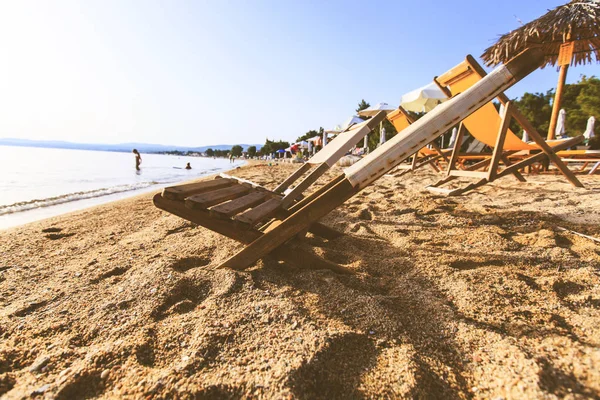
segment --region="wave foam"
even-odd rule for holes
[[[0,216],[39,208],[52,206],[74,201],[87,199],[105,196],[129,191],[133,191],[147,188],[159,183],[157,182],[141,182],[141,183],[122,185],[112,187],[72,193],[62,195],[43,199],[38,199],[20,202],[8,205],[0,205]]]

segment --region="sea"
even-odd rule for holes
[[[0,146],[0,230],[42,219],[151,191],[157,191],[163,187],[208,175],[225,171],[242,165],[245,161],[239,160],[232,163],[228,159],[151,154],[142,154],[141,171],[135,170],[135,156],[131,153],[47,148]],[[193,169],[187,171],[185,167],[188,161]]]

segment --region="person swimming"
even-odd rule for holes
[[[185,168],[187,170],[193,169],[192,168],[189,162],[188,162]]]
[[[142,163],[142,159],[140,154],[137,149],[133,149],[131,153],[135,154],[136,169],[138,171],[140,171],[140,164]]]

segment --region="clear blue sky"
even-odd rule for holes
[[[518,0],[492,1],[327,1],[153,1],[147,0],[1,1],[0,7],[0,137],[9,137],[111,143],[132,141],[182,145],[262,143],[266,137],[292,140],[310,129],[333,126],[351,115],[362,97],[372,104],[382,101],[397,105],[402,94],[430,82],[432,78],[461,61],[468,52],[478,57],[498,36],[519,26],[518,18],[526,23],[565,1]],[[508,93],[510,97],[520,96],[524,91],[544,91],[556,85],[557,71],[548,67],[529,76]],[[567,82],[576,81],[581,74],[599,75],[598,65],[571,68]]]

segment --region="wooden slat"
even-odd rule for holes
[[[519,170],[533,164],[534,163],[548,158],[548,155],[544,152],[540,152],[516,163],[498,173],[496,179],[502,177],[511,173],[516,170]],[[575,145],[582,141],[582,136],[578,136],[567,140],[556,145],[552,147],[552,150],[556,152],[557,151],[562,150]]]
[[[167,198],[175,200],[182,200],[192,195],[207,192],[237,184],[237,182],[230,179],[220,178],[219,179],[209,180],[200,182],[169,187],[164,188],[162,195]]]
[[[302,193],[329,169],[329,167],[325,162],[316,168],[307,176],[301,181],[288,193],[284,197],[282,201],[282,207],[288,207],[295,201],[299,198]]]
[[[358,192],[347,179],[344,179],[329,190],[293,214],[272,230],[259,238],[242,250],[224,262],[221,266],[228,267],[235,269],[243,269],[248,267],[261,258],[265,256],[282,244],[304,230],[344,202]]]
[[[231,201],[214,206],[210,210],[210,215],[218,217],[230,217],[244,211],[249,208],[256,206],[266,200],[268,196],[266,192],[260,191],[255,191]]]
[[[457,134],[450,159],[448,163],[446,174],[448,176],[455,167],[456,162],[458,159],[462,142],[463,137],[466,129],[462,121],[459,126]]]
[[[528,133],[529,135],[547,156],[550,161],[554,163],[571,184],[577,187],[584,187],[583,185],[561,160],[559,156],[555,154],[555,150],[559,146],[550,147],[550,146],[533,127],[529,121],[525,118],[519,110],[515,107],[513,111],[514,117]],[[579,137],[579,143],[585,139],[581,136]]]
[[[263,219],[268,218],[275,214],[279,208],[281,204],[281,199],[273,198],[253,208],[235,216],[234,219],[239,222],[247,225],[252,226],[256,224]]]
[[[155,206],[161,209],[197,224],[242,243],[248,244],[260,237],[262,233],[255,230],[242,230],[235,226],[232,220],[223,220],[211,218],[206,210],[190,210],[180,201],[176,201],[165,198],[160,194],[156,194],[153,199]],[[302,268],[321,269],[329,269],[339,273],[350,274],[354,273],[352,270],[326,260],[295,245],[291,244],[290,245],[284,244],[270,254],[276,259],[284,261]]]
[[[459,170],[454,170],[450,171],[450,176],[465,177],[470,177],[487,178],[488,176],[488,172],[480,171]]]
[[[226,201],[240,197],[252,190],[250,186],[245,184],[238,184],[233,186],[205,193],[194,195],[185,199],[186,207],[194,209],[203,208],[207,208]]]
[[[513,104],[509,101],[505,106],[504,111],[502,116],[501,114],[501,122],[493,151],[489,169],[488,172],[488,181],[493,181],[495,178],[503,150],[506,137],[512,117]]]
[[[512,163],[506,155],[503,154],[500,156],[506,167],[510,167],[512,164]],[[526,182],[526,180],[523,176],[519,171],[513,171],[513,175],[521,182]]]
[[[307,163],[304,163],[278,186],[274,190],[275,193],[282,193],[293,183],[298,179],[306,172],[311,169],[311,165]]]

